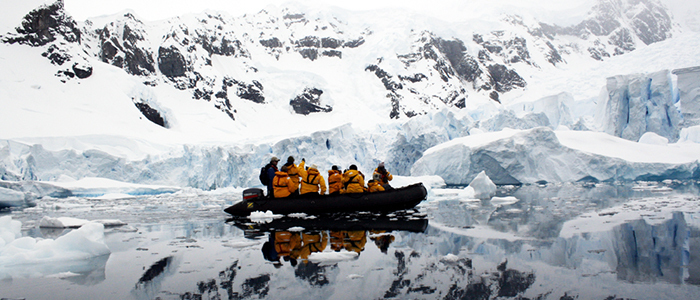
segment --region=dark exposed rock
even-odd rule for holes
[[[500,103],[499,96],[498,92],[497,91],[493,91],[489,94],[489,98],[499,103]]]
[[[550,51],[544,56],[548,59],[546,60],[556,66],[557,63],[563,62],[563,59],[560,54],[555,47],[550,41],[547,41],[546,44],[549,47]]]
[[[158,51],[158,65],[159,69],[164,76],[171,77],[175,77],[184,76],[187,66],[185,59],[177,47],[171,46],[166,48],[161,46]]]
[[[333,38],[332,38],[325,37],[321,39],[321,47],[324,48],[330,48],[335,49],[342,46],[344,41]]]
[[[526,83],[514,70],[507,69],[504,65],[496,64],[487,67],[492,84],[495,90],[502,93],[507,92],[511,90],[515,87],[525,87]]]
[[[614,55],[619,55],[635,50],[634,40],[630,31],[626,28],[622,28],[613,34],[612,34],[609,39],[610,44],[616,47],[615,50]]]
[[[48,47],[46,51],[42,53],[42,56],[46,57],[50,60],[52,64],[57,65],[61,65],[72,58],[72,56],[66,52],[66,51],[59,48],[55,45],[53,44]]]
[[[121,68],[130,74],[142,76],[147,76],[155,73],[155,64],[152,53],[140,44],[146,42],[144,35],[145,30],[141,21],[128,12],[121,21],[108,24],[101,30],[99,38],[101,45],[100,60]]]
[[[359,39],[355,40],[348,41],[343,44],[343,47],[351,48],[355,48],[360,46],[364,44],[365,42],[364,38],[360,37]]]
[[[574,26],[564,27],[540,23],[538,28],[529,30],[534,36],[545,37],[552,40],[557,35],[571,35],[587,40],[592,36],[597,37],[608,37],[609,43],[615,47],[613,54],[618,55],[631,51],[635,49],[633,34],[646,45],[671,38],[672,26],[671,18],[661,3],[651,0],[621,0],[619,1],[601,1],[591,9],[591,17]],[[601,60],[611,55],[601,47],[592,47],[587,50],[594,59]]]
[[[281,41],[276,37],[275,37],[268,39],[259,41],[262,46],[269,48],[281,48],[283,45]]]
[[[365,68],[365,71],[369,71],[374,73],[378,78],[380,78],[386,89],[390,91],[395,91],[403,88],[403,85],[392,80],[392,76],[378,66],[376,65],[370,65]]]
[[[425,79],[427,79],[429,78],[425,75],[421,73],[417,73],[412,76],[404,76],[400,75],[398,76],[400,80],[405,81],[403,80],[409,81],[413,83],[419,82]]]
[[[318,49],[316,48],[304,48],[300,50],[299,51],[299,52],[303,58],[306,58],[311,60],[312,61],[316,60],[318,57]]]
[[[319,48],[321,44],[319,39],[317,37],[313,36],[308,36],[294,42],[295,46],[298,47],[308,47]]]
[[[591,57],[597,60],[602,61],[604,57],[610,57],[610,54],[608,53],[603,49],[596,48],[590,47],[592,48],[588,48],[588,51],[591,55]]]
[[[164,119],[158,111],[147,104],[146,103],[138,102],[134,102],[135,105],[147,119],[156,124],[162,127],[167,127]]]
[[[217,55],[230,56],[234,56],[238,54],[242,56],[247,56],[247,54],[239,40],[232,40],[226,37],[222,37],[219,41],[216,37],[209,35],[203,35],[199,37],[197,42],[201,43],[202,47],[211,55],[215,54]]]
[[[93,70],[92,66],[86,63],[81,64],[77,62],[73,64],[72,69],[75,74],[77,78],[84,79],[90,77],[92,74]]]
[[[332,107],[328,106],[329,105],[322,106],[320,102],[320,97],[323,92],[322,90],[315,88],[306,88],[303,93],[297,96],[289,102],[296,113],[299,114],[307,115],[311,113],[322,112],[328,112],[332,111]]]
[[[229,77],[225,77],[223,80],[223,90],[226,91],[228,87],[236,87],[236,96],[257,103],[265,103],[265,98],[263,94],[263,87],[261,83],[257,81],[253,80],[253,84],[247,84]]]
[[[10,35],[2,40],[6,43],[16,43],[25,44],[33,46],[42,46],[54,41],[59,37],[63,37],[66,42],[73,43],[80,42],[81,32],[77,27],[77,23],[69,16],[65,13],[63,0],[59,0],[49,5],[44,5],[29,12],[23,19],[20,27],[16,28],[17,35]]]
[[[337,50],[327,50],[322,52],[322,55],[328,57],[335,57],[342,58],[342,52]]]

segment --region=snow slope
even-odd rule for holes
[[[55,42],[59,50],[0,42],[0,175],[5,189],[19,190],[14,182],[58,180],[63,174],[74,178],[99,177],[126,182],[209,189],[260,185],[252,175],[273,156],[303,158],[324,168],[356,164],[366,173],[383,160],[396,175],[440,175],[449,184],[467,184],[482,170],[496,183],[549,181],[662,179],[671,178],[697,179],[697,148],[692,128],[674,128],[677,135],[667,146],[642,144],[597,132],[606,130],[596,119],[596,108],[609,76],[643,74],[700,65],[700,34],[678,24],[670,38],[647,45],[638,42],[634,50],[597,61],[579,48],[594,42],[579,37],[558,35],[556,41],[565,62],[548,63],[543,55],[544,41],[527,32],[535,20],[533,15],[524,15],[522,23],[468,19],[454,23],[415,14],[402,16],[387,10],[350,11],[337,8],[310,7],[297,4],[286,8],[272,7],[267,11],[235,18],[209,12],[154,22],[143,22],[132,16],[103,16],[82,24],[84,42],[79,45],[60,39]],[[101,41],[95,30],[128,26],[145,37],[135,44],[155,54],[164,45],[186,50],[182,43],[200,33],[235,38],[243,44],[234,55],[206,54],[200,44],[183,54],[194,71],[173,79],[159,69],[140,77],[100,59]],[[491,52],[490,60],[518,73],[528,84],[498,93],[500,103],[490,99],[487,93],[457,75],[440,80],[441,64],[450,61],[446,45],[458,47],[463,40],[466,54],[476,56],[483,45],[506,47],[503,53]],[[264,87],[264,104],[234,96],[230,86],[227,109],[223,98],[193,100],[193,92],[219,89],[227,75],[243,83],[251,91],[257,81]],[[292,44],[312,35],[362,42],[362,46],[341,48],[342,58],[321,55],[313,61],[299,54],[306,48]],[[321,89],[320,106],[333,107],[328,113],[298,114],[288,103],[312,87]],[[75,61],[91,66],[92,74],[82,80],[67,75],[66,66],[46,58],[50,51],[64,51]],[[33,6],[24,2],[3,12],[3,27],[9,32]],[[136,107],[142,102],[157,110],[166,121],[165,128],[153,123]],[[467,86],[456,94],[467,98],[463,109],[458,102],[443,102],[453,87]],[[291,49],[262,47],[258,40],[278,37]],[[527,56],[505,45],[525,35]],[[669,101],[678,107],[675,75],[669,73]],[[466,161],[476,153],[487,151],[493,160],[477,163]],[[177,88],[190,76],[200,76],[191,88]],[[439,52],[435,61],[415,54],[430,50]],[[416,82],[399,77],[422,74],[429,79]],[[372,63],[390,76],[365,70]],[[388,118],[398,102],[400,118]],[[486,41],[479,45],[472,34],[479,32]],[[510,144],[521,146],[522,152],[513,154]],[[577,167],[584,160],[594,166]],[[392,83],[406,88],[391,90]],[[489,134],[468,136],[483,130]],[[502,130],[511,127],[525,131]]]

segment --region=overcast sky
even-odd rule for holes
[[[594,3],[599,0],[352,0],[348,1],[310,0],[296,0],[306,6],[335,6],[349,10],[359,11],[392,8],[398,7],[453,22],[479,18],[487,20],[491,17],[498,17],[501,12],[516,13],[527,12],[541,21],[561,25],[571,25],[581,21]],[[284,6],[289,0],[64,0],[66,10],[76,21],[83,21],[89,18],[118,13],[128,9],[133,11],[141,18],[147,21],[153,21],[191,13],[197,13],[207,10],[224,11],[235,17],[248,13],[256,13],[270,5]],[[51,3],[56,0],[0,0],[0,30],[7,31],[19,25],[24,14],[44,3]],[[700,31],[700,0],[660,0],[669,6],[677,21],[688,20]]]
[[[315,6],[319,4],[326,6],[335,6],[350,10],[370,10],[399,7],[437,17],[449,21],[458,21],[502,10],[517,11],[526,7],[539,17],[546,18],[559,18],[563,23],[569,18],[561,18],[562,13],[551,13],[550,10],[561,11],[567,11],[569,15],[585,13],[593,0],[359,0],[341,1],[301,0],[296,2],[309,6]],[[281,6],[290,0],[183,0],[108,0],[64,0],[66,8],[76,20],[84,20],[88,18],[108,14],[113,14],[130,8],[141,18],[152,21],[190,13],[197,13],[207,9],[225,11],[235,17],[247,13],[256,13],[270,4]]]

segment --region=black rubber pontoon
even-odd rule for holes
[[[302,196],[274,199],[262,198],[262,189],[251,189],[244,191],[243,200],[223,210],[233,216],[246,216],[255,211],[270,211],[276,214],[304,213],[311,214],[364,211],[373,212],[388,212],[413,208],[427,197],[427,191],[421,182],[413,185],[381,192],[344,194],[334,195],[320,195],[313,197],[306,197]]]

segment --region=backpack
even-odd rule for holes
[[[267,171],[270,166],[269,164],[261,168],[260,174],[259,177],[260,180],[263,185],[267,186],[270,184],[268,175]]]

